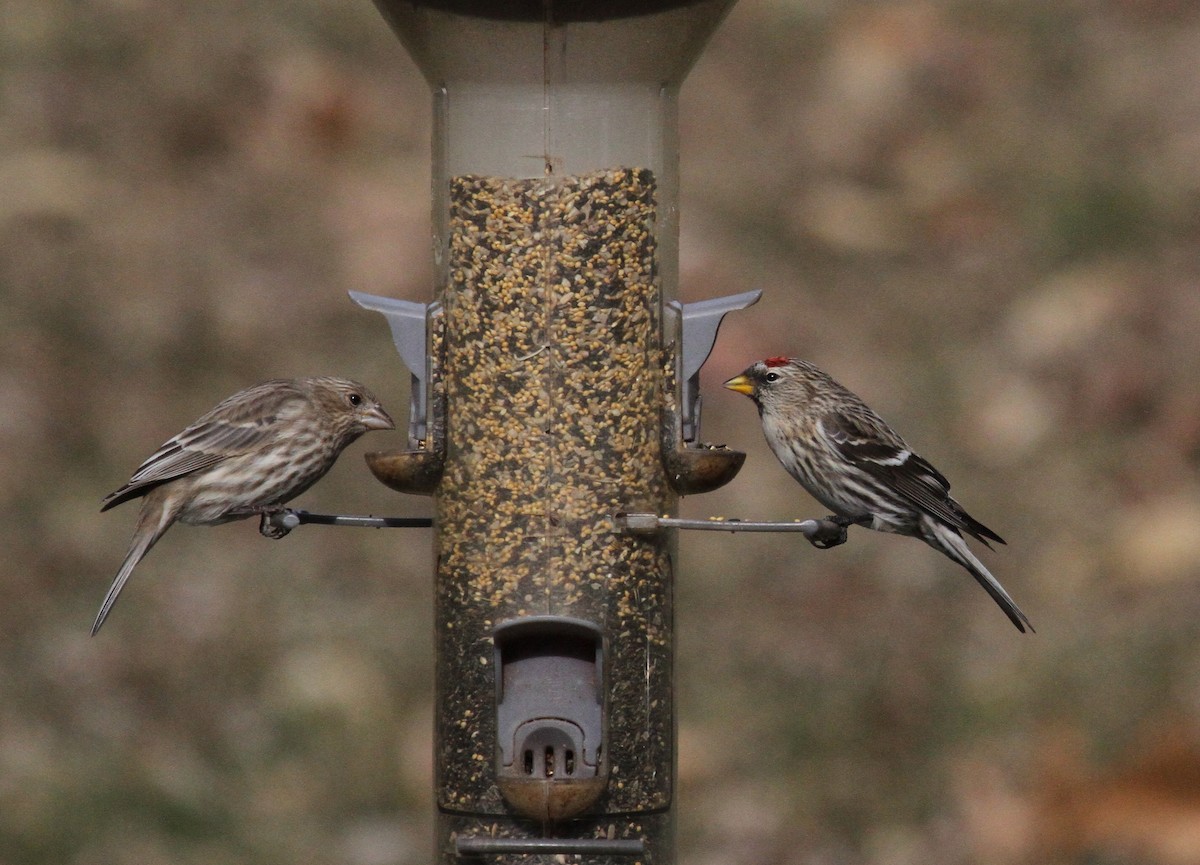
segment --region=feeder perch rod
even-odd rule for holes
[[[456,851],[461,856],[505,853],[526,855],[543,854],[554,854],[639,856],[645,853],[645,842],[641,839],[569,839],[541,838],[527,839],[521,838],[463,837],[456,838]]]
[[[285,534],[302,524],[311,524],[379,528],[424,528],[431,527],[433,523],[431,518],[424,517],[412,518],[325,514],[318,514],[296,509],[285,509],[267,516],[265,522],[270,526],[281,531]]]
[[[652,534],[664,528],[704,531],[747,532],[794,532],[804,534],[809,541],[820,548],[826,548],[838,545],[846,540],[846,527],[830,519],[811,519],[800,521],[746,521],[734,518],[689,519],[660,516],[650,513],[619,513],[612,518],[615,531],[633,534]]]

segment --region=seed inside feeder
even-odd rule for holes
[[[646,610],[670,616],[670,556],[666,537],[636,537],[612,532],[610,515],[619,512],[670,512],[675,504],[660,458],[667,360],[661,345],[661,292],[656,263],[656,182],[651,170],[616,168],[577,176],[521,179],[468,175],[450,179],[448,283],[443,294],[447,462],[438,494],[438,603],[450,606],[459,625],[440,634],[445,658],[474,652],[494,622],[519,615],[544,614],[584,618],[626,638],[608,646],[613,687],[649,687],[649,675],[669,694],[669,619],[648,622]],[[612,694],[613,706],[628,706],[632,715],[613,719],[609,752],[614,774],[637,776],[635,761],[670,767],[669,712]],[[451,725],[440,731],[444,745],[473,749],[493,740],[487,734],[468,739]],[[489,693],[483,683],[443,681],[443,687],[461,690],[461,696]],[[447,779],[459,794],[480,794],[471,778]],[[628,806],[645,807],[655,791],[630,791]],[[487,722],[490,707],[480,705],[478,718]],[[617,801],[626,795],[619,786],[609,792]],[[663,777],[662,797],[671,789]]]

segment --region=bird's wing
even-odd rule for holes
[[[296,389],[280,387],[280,382],[268,382],[240,392],[222,403],[164,444],[141,465],[127,482],[103,501],[102,511],[141,495],[157,485],[207,468],[223,460],[252,450],[276,435],[286,414],[306,397]]]
[[[953,527],[967,532],[985,543],[988,538],[1004,543],[1000,537],[967,514],[949,494],[950,485],[947,479],[925,459],[910,450],[900,437],[875,414],[839,412],[828,413],[821,421],[822,432],[844,458],[900,495],[916,508]]]

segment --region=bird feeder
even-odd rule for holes
[[[678,183],[677,96],[682,80],[733,1],[661,2],[375,0],[433,89],[433,196],[435,301],[429,305],[356,295],[358,303],[385,314],[414,383],[408,450],[367,457],[374,474],[394,489],[435,497],[436,765],[437,862],[484,855],[491,861],[549,862],[571,853],[588,862],[673,862],[672,808],[675,792],[672,596],[675,556],[673,531],[623,532],[613,515],[634,512],[670,517],[680,495],[713,489],[733,477],[745,456],[700,443],[698,375],[724,313],[754,303],[757,293],[693,304],[678,303]]]

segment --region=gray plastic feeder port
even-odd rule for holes
[[[512,620],[498,625],[494,633],[497,679],[497,784],[508,805],[520,815],[543,822],[561,820],[580,813],[596,802],[607,785],[608,769],[604,758],[605,704],[603,635],[600,629],[590,622],[566,617],[538,616]]]

